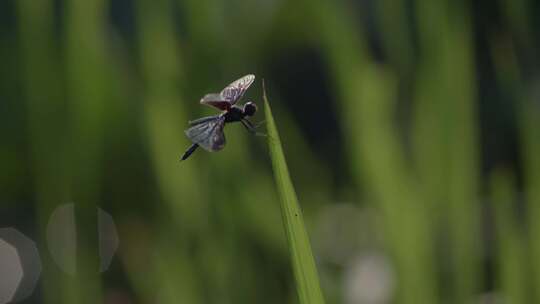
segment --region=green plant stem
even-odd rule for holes
[[[264,93],[265,113],[268,131],[268,144],[274,172],[275,180],[280,198],[282,215],[286,234],[291,255],[293,269],[297,287],[300,303],[305,304],[311,304],[324,303],[323,297],[320,287],[319,280],[308,236],[305,227],[301,210],[299,206],[297,198],[288,170],[282,148],[279,136],[265,92]]]

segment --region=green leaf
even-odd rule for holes
[[[321,290],[318,276],[308,236],[305,227],[301,210],[299,206],[296,194],[290,178],[287,166],[278,133],[267,98],[263,83],[263,95],[268,136],[268,144],[276,183],[280,200],[282,216],[292,261],[293,270],[300,302],[302,304],[324,304],[324,299]]]

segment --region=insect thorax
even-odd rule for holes
[[[225,114],[225,122],[234,122],[239,121],[244,118],[245,115],[244,114],[242,109],[237,106],[232,106]]]

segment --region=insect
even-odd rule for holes
[[[213,152],[221,150],[225,145],[225,136],[223,131],[225,124],[233,122],[241,122],[246,129],[253,134],[260,135],[256,131],[256,126],[246,118],[253,116],[257,110],[257,106],[251,101],[245,103],[243,107],[235,105],[254,81],[256,76],[249,74],[233,82],[226,87],[219,93],[206,94],[199,103],[215,107],[223,112],[217,115],[200,118],[189,122],[190,128],[185,130],[185,134],[193,143],[185,152],[180,160],[186,160],[199,146],[208,151]]]

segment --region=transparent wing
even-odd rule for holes
[[[199,103],[204,104],[212,106],[224,111],[229,109],[231,105],[231,103],[227,100],[220,94],[212,93],[214,94],[208,94],[203,97]]]
[[[199,145],[206,150],[212,152],[221,150],[225,144],[225,137],[223,131],[225,120],[225,116],[220,116],[215,119],[199,124],[193,126],[185,131],[185,133],[190,140],[194,143]]]
[[[234,104],[243,96],[245,92],[255,80],[255,75],[249,74],[237,80],[230,84],[220,92],[220,95],[231,104]]]
[[[215,119],[219,118],[220,115],[216,115],[212,116],[208,116],[200,118],[193,120],[192,120],[188,122],[190,126],[193,126],[208,122],[209,121],[215,120]]]

